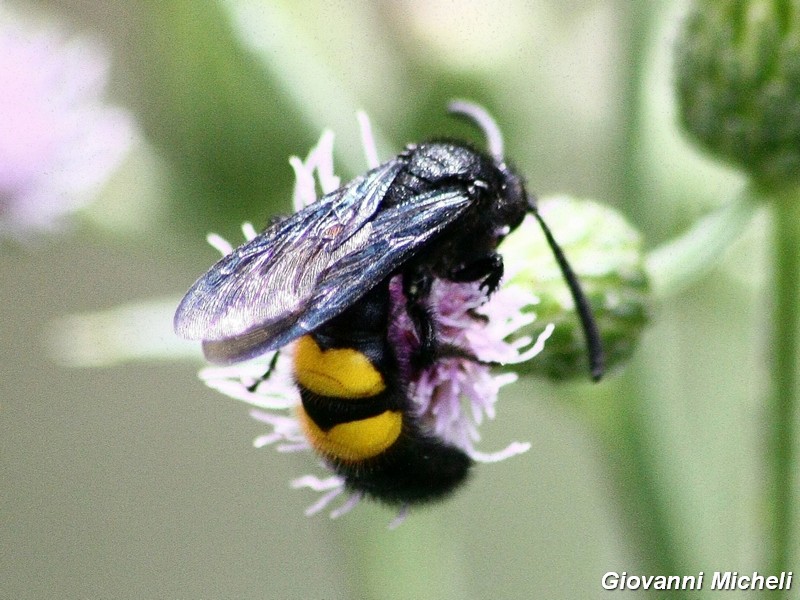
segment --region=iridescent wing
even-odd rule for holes
[[[184,338],[202,340],[220,340],[240,335],[255,328],[299,318],[313,296],[322,273],[345,255],[362,248],[370,237],[370,222],[392,182],[404,165],[395,159],[380,166],[298,212],[268,228],[258,236],[221,259],[193,284],[179,305],[174,318],[174,331]]]

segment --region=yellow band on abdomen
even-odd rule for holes
[[[380,454],[392,446],[400,435],[402,427],[402,413],[397,411],[386,411],[374,417],[339,424],[326,431],[321,430],[300,406],[298,410],[298,418],[312,447],[323,456],[347,462],[355,462],[371,458]]]
[[[298,340],[295,347],[294,362],[294,372],[297,382],[303,387],[315,393],[325,396],[348,399],[364,398],[376,395],[385,389],[385,383],[381,374],[364,354],[353,348],[334,348],[322,351],[311,335],[306,335]]]

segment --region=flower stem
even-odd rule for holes
[[[800,190],[795,189],[774,199],[774,248],[773,303],[771,380],[773,386],[769,418],[769,464],[772,480],[770,499],[770,536],[772,544],[769,560],[772,574],[790,570],[791,552],[795,521],[792,501],[795,478],[795,425],[797,405],[797,375],[799,350],[798,329],[800,325],[800,215]]]
[[[651,288],[655,297],[660,299],[678,292],[700,278],[717,262],[729,245],[737,240],[759,206],[753,189],[747,185],[733,201],[727,202],[711,213],[698,220],[688,231],[676,238],[649,252],[646,261],[646,268],[651,280]]]

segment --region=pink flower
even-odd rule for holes
[[[128,151],[136,137],[132,118],[120,109],[108,106],[102,102],[109,71],[109,58],[103,49],[83,38],[69,38],[51,29],[34,28],[9,19],[4,14],[0,26],[0,235],[24,238],[37,231],[51,231],[60,228],[63,216],[86,204],[106,181]]]

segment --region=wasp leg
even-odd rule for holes
[[[472,282],[481,280],[481,288],[485,289],[489,295],[493,294],[498,288],[504,273],[504,266],[502,257],[499,253],[492,252],[456,269],[450,274],[449,279],[455,282]]]
[[[272,357],[265,373],[261,376],[252,384],[246,388],[250,392],[255,392],[261,383],[267,380],[271,375],[275,368],[280,351],[275,351]]]
[[[433,277],[428,271],[421,269],[415,269],[403,277],[403,291],[407,301],[407,312],[413,323],[420,341],[420,346],[412,357],[413,367],[420,369],[430,366],[435,360],[437,347],[435,325],[432,317],[424,301],[428,296],[433,282]]]

